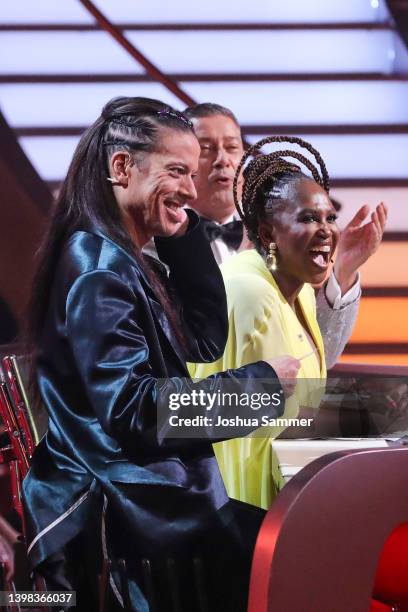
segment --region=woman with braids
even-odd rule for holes
[[[196,170],[200,149],[189,120],[159,101],[142,98],[118,98],[107,104],[94,124],[82,135],[55,207],[55,212],[42,251],[33,293],[30,319],[35,390],[49,413],[49,430],[36,450],[24,490],[30,568],[46,580],[47,590],[77,589],[77,610],[94,611],[96,601],[87,599],[92,583],[85,569],[103,573],[112,599],[105,609],[113,610],[126,604],[128,586],[131,601],[126,608],[144,612],[151,609],[168,612],[179,598],[183,610],[200,609],[190,598],[196,580],[210,598],[209,610],[244,611],[252,547],[262,513],[229,503],[212,449],[211,432],[204,432],[201,439],[171,436],[167,411],[170,396],[202,390],[217,393],[226,380],[237,390],[242,379],[249,394],[258,378],[266,378],[276,390],[282,389],[276,375],[296,378],[297,362],[289,357],[268,362],[262,361],[234,371],[220,373],[195,385],[189,378],[185,360],[212,361],[222,354],[227,336],[226,301],[222,278],[195,213],[182,209],[196,194],[192,178]],[[157,252],[170,271],[169,279],[151,268],[140,249],[155,235]],[[159,399],[166,410],[161,421],[158,416]],[[268,411],[275,416],[283,410],[279,406]],[[189,407],[177,411],[181,417],[190,411]],[[111,560],[109,576],[104,572]],[[290,394],[291,384],[282,387]]]
[[[297,418],[301,407],[304,416],[313,416],[314,411],[309,409],[318,406],[326,371],[323,341],[316,318],[315,295],[311,284],[320,284],[325,278],[340,235],[336,222],[337,215],[329,196],[329,177],[321,156],[310,144],[297,137],[268,137],[251,146],[243,157],[236,171],[234,185],[235,204],[255,249],[243,251],[226,262],[221,266],[227,294],[229,323],[229,336],[223,356],[213,364],[197,364],[190,371],[194,377],[205,376],[229,368],[235,368],[270,355],[289,354],[298,360],[300,366],[295,394],[286,403],[284,417]],[[273,453],[272,439],[282,432],[283,427],[270,427],[259,430],[255,435],[215,444],[215,452],[228,493],[232,497],[267,509],[282,485],[279,469]],[[300,146],[314,156],[316,164],[297,150],[285,149],[255,156],[245,169],[241,209],[237,194],[238,179],[247,159],[267,143],[289,142]],[[379,245],[385,223],[386,209],[381,205],[371,217]],[[309,171],[310,175],[301,172],[301,164]],[[311,430],[304,429],[304,436],[310,435]]]

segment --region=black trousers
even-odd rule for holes
[[[246,612],[251,564],[256,538],[266,511],[231,499],[202,530],[197,536],[186,545],[182,541],[176,549],[163,551],[147,560],[138,558],[134,545],[121,531],[118,524],[109,527],[109,538],[113,546],[110,554],[116,582],[120,591],[116,561],[120,558],[125,559],[129,587],[134,580],[146,597],[151,612]],[[88,532],[72,540],[63,550],[47,559],[39,568],[39,572],[45,579],[47,590],[75,590],[77,594],[76,610],[87,612],[98,612],[98,585],[97,578],[101,565],[101,549]],[[110,588],[105,608],[106,612],[115,612],[123,609]]]

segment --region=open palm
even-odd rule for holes
[[[367,205],[362,206],[341,234],[335,267],[337,277],[339,274],[345,277],[355,275],[358,270],[367,260],[372,255],[376,252],[381,242],[385,227],[387,216],[387,207],[381,202],[372,214],[369,222],[363,224],[368,215],[370,210]]]

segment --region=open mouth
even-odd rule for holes
[[[313,248],[309,250],[313,263],[321,269],[325,269],[329,266],[331,251],[331,247],[328,245],[320,245]]]

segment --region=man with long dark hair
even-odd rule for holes
[[[262,513],[229,503],[212,450],[211,430],[197,439],[170,437],[167,425],[158,425],[158,402],[168,405],[171,395],[199,391],[217,393],[225,382],[250,394],[260,379],[267,379],[275,391],[291,395],[299,361],[285,356],[271,362],[262,361],[194,383],[189,379],[185,361],[212,361],[221,355],[227,338],[226,300],[221,276],[196,214],[183,208],[197,197],[192,177],[196,173],[200,147],[188,119],[159,101],[142,98],[117,98],[105,106],[100,117],[82,136],[60,193],[41,254],[31,304],[30,318],[33,392],[44,403],[49,415],[49,430],[37,448],[24,487],[30,569],[45,577],[48,589],[72,589],[84,580],[82,556],[89,555],[97,568],[97,551],[112,561],[111,590],[119,606],[126,597],[118,576],[124,566],[117,559],[126,559],[132,610],[148,610],[149,580],[158,581],[158,610],[167,610],[175,587],[169,562],[179,559],[188,574],[179,586],[179,597],[188,597],[194,582],[193,557],[201,557],[210,587],[211,611],[245,610],[251,552]],[[169,267],[170,277],[162,282],[141,253],[142,246],[154,236],[160,259]],[[272,416],[282,413],[281,400],[266,410]],[[94,604],[80,599],[78,609],[92,610]],[[165,587],[170,574],[172,594]],[[185,609],[195,609],[190,600]],[[178,413],[189,415],[189,407]]]

